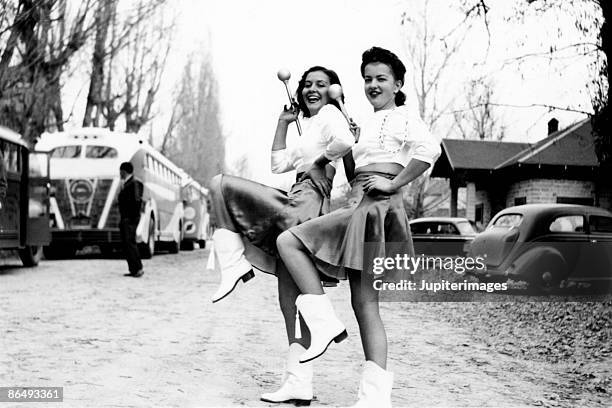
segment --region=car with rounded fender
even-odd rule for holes
[[[489,223],[486,229],[475,237],[469,248],[469,255],[475,257],[479,256],[484,257],[486,269],[475,273],[482,281],[504,281],[509,279],[528,282],[530,286],[543,289],[558,287],[561,282],[588,282],[598,288],[608,289],[612,281],[612,213],[602,208],[569,204],[528,204],[506,208],[496,214]]]

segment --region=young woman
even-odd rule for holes
[[[362,127],[359,141],[352,149],[355,172],[352,189],[364,195],[357,206],[340,209],[292,228],[280,235],[276,242],[282,259],[302,293],[296,301],[296,306],[310,330],[311,344],[299,361],[309,361],[321,355],[332,341],[339,341],[346,336],[344,325],[339,321],[323,291],[318,275],[318,269],[332,277],[350,280],[352,306],[357,319],[366,360],[356,406],[391,407],[390,397],[393,375],[386,370],[387,340],[384,326],[379,314],[378,293],[374,288],[372,275],[366,272],[373,253],[377,256],[391,256],[397,253],[413,254],[409,223],[402,201],[401,188],[420,175],[435,162],[440,153],[439,142],[432,137],[414,109],[404,107],[405,96],[400,90],[404,82],[405,67],[396,55],[385,49],[375,47],[366,51],[362,57],[361,71],[366,96],[374,109],[373,115]],[[391,242],[396,246],[391,255]]]
[[[329,212],[328,199],[336,169],[331,165],[325,165],[345,155],[354,144],[354,137],[336,102],[327,97],[329,85],[341,83],[335,72],[320,66],[316,66],[307,70],[300,79],[297,91],[297,107],[285,108],[280,114],[272,147],[271,164],[273,174],[297,170],[297,181],[288,193],[246,179],[225,175],[214,176],[211,187],[215,222],[217,228],[213,235],[214,252],[221,272],[221,284],[211,300],[215,303],[230,294],[240,279],[246,282],[254,276],[253,266],[260,270],[277,275],[280,307],[284,317],[290,347],[286,374],[281,388],[276,392],[262,395],[262,399],[271,402],[293,401],[299,403],[309,403],[312,398],[312,365],[299,363],[298,359],[310,342],[308,331],[304,329],[304,336],[295,336],[296,327],[294,323],[295,303],[299,290],[282,264],[277,259],[276,240],[279,234],[289,228]],[[286,140],[288,125],[295,120],[301,111],[300,120],[303,131],[295,146],[287,146]],[[301,328],[298,322],[297,331]]]

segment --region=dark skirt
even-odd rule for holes
[[[265,272],[275,274],[278,255],[276,244],[277,237],[284,231],[290,228],[329,212],[329,200],[323,197],[318,190],[310,180],[295,183],[289,192],[284,191],[242,178],[228,175],[223,175],[214,179],[211,188],[212,195],[213,221],[216,227],[229,229],[242,235],[245,242],[253,246],[246,248],[245,256],[253,266]]]
[[[360,271],[367,270],[373,257],[394,257],[398,255],[415,256],[410,231],[409,220],[403,204],[401,191],[391,195],[379,193],[363,194],[363,186],[366,176],[377,175],[389,178],[396,177],[390,174],[371,172],[357,174],[352,186],[352,194],[361,194],[362,198],[358,203],[334,211],[323,216],[289,229],[304,245],[311,254],[318,269],[333,278],[346,279],[346,269]]]

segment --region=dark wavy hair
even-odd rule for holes
[[[304,117],[310,117],[310,112],[309,112],[303,97],[302,92],[305,86],[306,78],[310,72],[321,71],[327,75],[330,81],[330,85],[335,84],[341,85],[339,78],[335,71],[326,68],[321,66],[313,66],[304,72],[298,84],[298,87],[296,91],[296,96],[299,108],[299,110],[303,112]],[[333,105],[340,110],[340,107],[337,101],[333,100],[330,97],[329,103]],[[344,102],[344,95],[341,96],[342,102]]]
[[[401,80],[403,86],[405,79],[406,67],[397,56],[397,55],[390,51],[380,47],[372,47],[364,52],[362,55],[362,61],[360,69],[362,77],[363,79],[366,65],[373,63],[383,63],[390,67],[395,80]],[[400,90],[395,94],[395,104],[398,106],[404,105],[407,96]]]

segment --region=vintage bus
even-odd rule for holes
[[[183,172],[182,195],[184,209],[182,249],[189,250],[193,250],[196,242],[200,248],[205,248],[207,239],[210,239],[208,205],[208,190],[201,185],[187,174]]]
[[[98,245],[103,253],[115,249],[120,242],[119,231],[119,215],[117,199],[121,186],[119,167],[121,162],[130,161],[134,167],[134,176],[144,183],[142,215],[137,230],[137,240],[143,259],[152,257],[156,248],[166,249],[173,253],[179,252],[183,228],[183,206],[181,198],[181,177],[179,168],[154,148],[143,138],[135,134],[115,132],[99,128],[80,128],[65,132],[43,134],[36,147],[50,152],[50,172],[53,195],[51,199],[52,229],[52,243],[44,249],[45,256],[50,258],[71,257],[77,250],[89,245]]]
[[[41,258],[43,245],[49,244],[51,237],[49,227],[50,218],[49,209],[49,167],[48,154],[41,152],[32,152],[19,134],[0,126],[0,151],[1,155],[0,166],[4,167],[7,183],[6,196],[0,200],[0,249],[18,250],[19,256],[24,266],[36,266]]]

